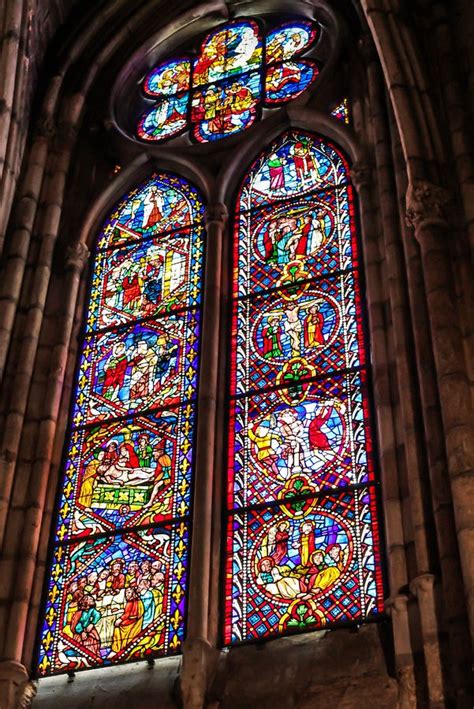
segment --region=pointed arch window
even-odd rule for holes
[[[224,536],[223,634],[225,645],[367,620],[381,613],[383,596],[369,393],[369,365],[364,333],[359,250],[353,192],[347,160],[337,145],[315,134],[292,128],[281,135],[251,164],[238,193],[233,215],[230,336],[222,358],[230,362]],[[188,585],[201,319],[204,203],[199,193],[185,178],[159,172],[129,192],[110,215],[96,241],[60,490],[39,648],[38,671],[41,676],[123,663],[179,652],[186,633]],[[320,71],[312,53],[327,30],[315,20],[293,19],[283,22],[269,16],[261,20],[238,18],[207,33],[197,52],[184,52],[156,65],[141,81],[141,109],[131,100],[128,138],[156,143],[188,131],[193,142],[208,143],[243,132],[258,120],[264,109],[280,106],[312,87]],[[324,104],[340,132],[351,119],[350,105],[340,84]],[[220,429],[210,414],[198,423],[212,431],[209,460],[221,446]],[[195,491],[210,490],[209,480],[200,469]],[[183,141],[188,162],[205,153]],[[194,538],[213,522],[200,516]],[[205,326],[215,317],[215,342],[220,326],[217,306]],[[208,241],[218,244],[213,226]]]
[[[225,580],[225,642],[232,643],[301,630],[320,629],[373,617],[382,610],[383,591],[380,566],[372,437],[369,415],[367,358],[361,313],[360,272],[353,195],[347,162],[339,149],[328,141],[306,132],[288,131],[253,163],[238,194],[234,231],[228,482],[227,509],[227,562]]]
[[[168,174],[156,174],[128,194],[111,214],[96,242],[86,320],[76,378],[76,389],[61,487],[38,662],[39,674],[46,675],[143,659],[179,651],[184,636],[199,342],[203,243],[203,203],[196,189],[184,179]]]

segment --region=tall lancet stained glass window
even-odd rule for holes
[[[60,494],[38,662],[40,675],[91,668],[178,652],[184,635],[198,358],[202,251],[202,203],[196,190],[187,181],[171,175],[157,174],[125,196],[105,225],[96,243],[88,308],[76,379],[76,390]]]
[[[232,643],[300,630],[319,629],[366,619],[382,611],[382,587],[367,382],[367,361],[361,314],[360,279],[353,196],[346,159],[333,144],[314,135],[292,131],[285,134],[253,164],[238,194],[234,241],[227,511],[227,560],[225,574],[225,642]]]

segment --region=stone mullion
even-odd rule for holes
[[[218,645],[222,625],[223,611],[221,589],[222,560],[225,550],[222,516],[222,504],[226,502],[227,488],[227,451],[223,451],[227,440],[227,412],[226,405],[228,393],[227,366],[230,356],[229,324],[232,320],[230,289],[232,283],[229,253],[233,247],[234,231],[222,240],[220,318],[219,364],[217,394],[217,410],[214,487],[212,513],[212,569],[218,569],[219,573],[211,574],[209,610],[209,627],[208,632],[209,640],[212,645]],[[234,219],[232,214],[230,221],[230,229],[234,229]]]
[[[183,650],[183,670],[181,678],[181,692],[186,709],[202,707],[211,669],[213,650],[210,643],[209,624],[209,599],[211,586],[212,530],[216,434],[216,418],[218,394],[218,375],[220,343],[221,278],[223,237],[227,215],[227,211],[223,203],[207,206],[206,215],[206,228],[207,232],[203,305],[201,331],[201,358],[199,375],[196,435],[196,449],[194,469],[194,501],[192,513],[192,534],[189,578],[187,635]]]
[[[389,584],[392,595],[396,594],[407,582],[407,576],[403,519],[398,480],[397,445],[393,419],[393,403],[391,393],[389,360],[383,297],[380,261],[377,242],[378,226],[373,204],[370,180],[370,170],[366,165],[356,164],[350,174],[359,193],[364,251],[364,269],[367,286],[367,304],[369,319],[370,344],[373,355],[372,375],[374,392],[382,483],[383,510],[386,522]]]

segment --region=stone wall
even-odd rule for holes
[[[389,672],[390,665],[393,672],[393,658],[385,656],[384,649],[390,655],[389,629],[382,624],[365,626],[351,631],[343,630],[327,633],[316,633],[235,648],[225,651],[220,655],[214,677],[208,692],[207,706],[225,709],[244,709],[251,707],[270,709],[276,706],[286,709],[312,709],[316,707],[333,706],[342,709],[372,705],[388,709],[398,707],[398,688],[396,680]],[[165,659],[157,661],[151,670],[145,663],[107,670],[97,670],[77,674],[72,682],[63,677],[41,680],[38,693],[34,703],[35,709],[53,709],[66,705],[71,709],[87,709],[99,706],[103,709],[142,709],[158,706],[162,709],[180,707],[178,680],[180,659]]]

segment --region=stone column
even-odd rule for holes
[[[406,275],[413,329],[414,351],[423,415],[424,438],[429,467],[432,509],[436,530],[437,546],[431,542],[439,560],[440,582],[442,593],[442,609],[439,613],[440,640],[443,645],[443,632],[447,633],[449,640],[449,661],[444,663],[444,669],[451,677],[459,706],[464,706],[464,700],[471,681],[471,659],[469,630],[457,536],[446,455],[443,424],[439,402],[436,370],[434,361],[420,250],[412,232],[402,220],[400,224],[405,255]],[[391,124],[392,144],[399,212],[403,213],[407,188],[406,167],[396,126],[392,117]]]
[[[416,698],[416,688],[414,666],[412,648],[410,636],[410,627],[408,615],[408,596],[401,594],[388,598],[385,604],[387,613],[391,616],[394,640],[395,660],[399,690],[399,709],[415,709],[417,705]]]
[[[31,593],[34,581],[43,514],[48,487],[51,462],[67,360],[76,307],[77,296],[82,272],[89,256],[89,251],[84,243],[75,243],[66,250],[64,289],[64,307],[57,326],[58,334],[52,353],[42,419],[39,423],[37,443],[23,516],[21,520],[22,525],[17,532],[21,537],[17,565],[11,569],[15,589],[10,608],[3,654],[10,659],[18,661],[23,660],[24,636],[36,630],[28,625]],[[13,530],[8,529],[10,537]]]
[[[5,661],[0,663],[0,705],[1,709],[26,709],[30,707],[37,691],[37,687],[36,682],[29,681],[27,670],[22,664],[12,661]]]
[[[435,360],[448,463],[458,538],[472,638],[474,638],[474,566],[471,561],[474,556],[474,508],[472,504],[474,444],[471,395],[463,351],[463,345],[450,268],[450,252],[448,247],[451,231],[443,212],[448,201],[448,194],[444,189],[428,182],[416,182],[409,185],[407,196],[407,223],[414,228],[416,239],[420,245],[433,350]]]
[[[410,591],[417,597],[421,621],[421,627],[427,676],[430,705],[432,709],[445,707],[441,653],[439,639],[439,634],[435,595],[435,576],[431,574],[423,574],[410,581]]]
[[[7,413],[0,453],[0,544],[3,544],[5,527],[15,471],[17,457],[37,350],[51,273],[53,257],[61,219],[64,194],[77,127],[83,105],[83,95],[72,95],[66,102],[63,121],[58,139],[57,153],[49,152],[51,171],[44,194],[43,217],[38,228],[39,252],[34,264],[31,280],[31,295],[25,309],[24,328],[20,336],[18,346],[19,358],[14,377],[15,402]]]
[[[15,318],[17,311],[34,223],[36,218],[48,155],[49,144],[54,135],[53,124],[48,117],[38,123],[35,137],[28,158],[28,164],[19,193],[11,221],[12,227],[8,245],[5,250],[5,259],[0,288],[0,383],[3,378]]]
[[[0,126],[0,192],[2,196],[0,211],[0,254],[2,253],[3,241],[17,175],[17,161],[22,152],[22,145],[24,145],[24,134],[18,139],[17,123],[23,118],[22,112],[26,110],[25,97],[22,93],[21,86],[27,68],[25,53],[28,3],[23,0],[4,0],[0,12],[1,39],[0,50],[0,77],[1,95]],[[23,105],[19,106],[20,99],[23,99]]]
[[[183,668],[180,681],[184,709],[199,709],[203,706],[207,686],[217,655],[209,641],[209,601],[211,562],[213,484],[215,461],[215,438],[220,330],[222,244],[227,214],[226,205],[216,204],[207,206],[206,215],[207,240],[206,249],[205,287],[201,331],[201,361],[199,377],[198,409],[199,415],[197,424],[195,474],[195,493],[192,520],[192,546],[190,576],[187,637],[183,649]]]
[[[376,406],[377,430],[379,443],[382,483],[383,513],[386,521],[389,585],[391,594],[397,594],[408,581],[407,573],[402,508],[400,499],[396,433],[394,429],[390,376],[387,348],[384,314],[384,303],[378,241],[380,232],[373,206],[372,189],[373,169],[369,163],[358,162],[351,169],[351,178],[358,192],[362,227],[365,275],[367,284],[367,306],[369,317],[370,343],[373,356],[373,383]]]
[[[405,268],[400,231],[400,221],[395,187],[391,147],[381,73],[371,39],[366,37],[364,42],[367,61],[367,71],[377,175],[378,195],[382,226],[380,238],[387,266],[387,278],[386,291],[389,298],[390,316],[393,323],[393,337],[395,353],[396,375],[401,414],[400,420],[406,469],[409,473],[407,477],[410,510],[418,573],[429,572],[431,565],[431,549],[427,534],[427,525],[424,499],[426,492],[426,467],[423,451],[423,430],[417,423],[419,416],[418,379],[416,370],[410,361],[413,349],[410,311],[405,278]]]

